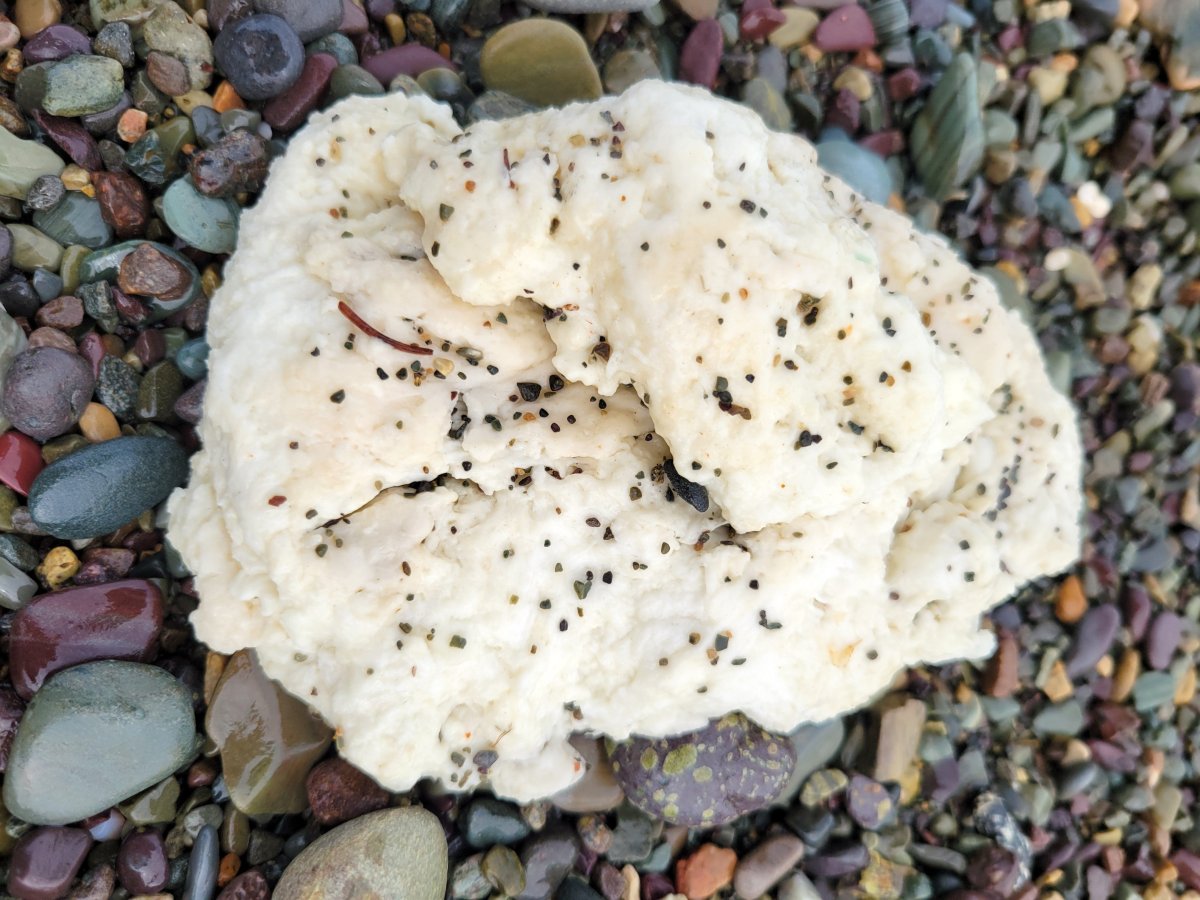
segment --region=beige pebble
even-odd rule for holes
[[[386,15],[384,19],[384,24],[394,45],[401,45],[405,40],[407,30],[403,18],[397,13],[393,12]]]
[[[86,407],[79,421],[80,430],[89,441],[97,443],[113,439],[120,436],[120,427],[114,415],[107,407],[95,402],[90,402]]]
[[[193,90],[173,98],[174,102],[178,105],[184,114],[190,116],[193,111],[199,107],[205,107],[212,108],[214,105],[214,100],[212,96],[206,92],[201,90]]]
[[[52,588],[58,587],[71,579],[79,571],[81,564],[79,559],[70,547],[60,546],[51,549],[37,568],[36,573]]]
[[[1123,654],[1114,677],[1110,699],[1116,703],[1123,703],[1130,695],[1133,685],[1141,671],[1141,662],[1139,652],[1132,648],[1128,648]]]
[[[1044,693],[1051,702],[1057,703],[1065,700],[1073,695],[1073,686],[1070,678],[1067,674],[1065,666],[1060,659],[1053,664],[1049,677],[1042,689]]]
[[[1173,701],[1177,706],[1184,706],[1191,703],[1196,694],[1197,682],[1197,671],[1195,666],[1190,666],[1185,669],[1174,694]]]
[[[5,19],[0,22],[0,50],[6,51],[15,47],[19,41],[21,36],[18,27],[11,21]]]
[[[132,108],[122,114],[117,125],[117,134],[119,139],[127,143],[133,143],[145,134],[147,128],[148,116],[144,111]]]
[[[1077,197],[1095,218],[1105,218],[1112,209],[1112,201],[1101,191],[1099,185],[1094,181],[1090,180],[1083,183],[1077,191]]]
[[[1038,66],[1029,71],[1027,78],[1028,83],[1038,94],[1044,106],[1050,106],[1064,95],[1067,85],[1069,76],[1066,72]]]
[[[780,27],[770,34],[768,39],[771,44],[782,50],[788,50],[807,42],[819,23],[820,19],[814,11],[808,9],[795,7],[785,7],[780,10],[785,15],[785,21]]]
[[[847,89],[859,100],[865,102],[873,95],[874,86],[870,77],[864,70],[855,66],[849,66],[841,72],[834,82],[833,87],[838,90]]]
[[[27,39],[33,36],[47,27],[60,21],[62,10],[60,0],[16,0],[12,13],[12,17],[20,31],[21,36]]]

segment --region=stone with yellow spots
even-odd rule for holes
[[[50,550],[37,568],[37,573],[49,587],[55,588],[65,583],[75,576],[79,570],[81,565],[80,561],[70,547],[60,546]]]
[[[792,744],[785,738],[768,732],[738,712],[713,721],[699,731],[663,739],[634,738],[610,745],[609,752],[614,774],[630,802],[648,814],[678,825],[715,827],[771,803],[787,784],[796,759]]]

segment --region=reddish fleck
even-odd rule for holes
[[[339,312],[368,335],[379,339],[396,349],[416,355],[432,355],[433,351],[431,349],[410,344],[399,341],[386,335],[365,321],[344,301],[339,301],[338,306]]]
[[[278,507],[284,504],[287,498],[282,495],[276,495],[269,498],[268,504],[274,507]]]

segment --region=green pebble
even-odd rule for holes
[[[1200,162],[1192,162],[1177,170],[1171,177],[1169,183],[1169,189],[1172,197],[1178,200],[1185,201],[1200,199]]]
[[[91,445],[89,441],[80,434],[68,434],[45,443],[40,450],[44,462],[49,465],[62,459],[83,448]]]
[[[148,50],[155,50],[169,55],[183,62],[188,72],[191,90],[204,90],[211,84],[213,69],[213,51],[212,42],[205,30],[192,22],[180,7],[173,3],[166,3],[157,7],[151,14],[142,28],[142,38]]]
[[[481,870],[492,886],[504,896],[515,897],[521,894],[525,886],[525,872],[518,856],[513,850],[504,846],[495,846],[486,853],[481,864]]]
[[[180,784],[172,775],[120,807],[129,822],[135,826],[144,826],[172,822],[176,816],[176,811],[180,795]]]
[[[615,94],[620,93],[639,81],[650,79],[660,79],[662,76],[652,54],[645,50],[637,49],[621,49],[612,55],[604,66],[603,75],[604,84],[608,91]]]
[[[370,96],[384,94],[383,85],[369,72],[356,64],[339,65],[331,75],[329,86],[329,95],[331,100],[343,98],[354,95],[361,95]]]
[[[20,502],[15,492],[6,486],[0,484],[0,529],[6,531],[10,531],[13,526],[12,517],[14,512],[20,504]]]
[[[63,282],[63,293],[74,295],[80,284],[80,273],[83,260],[91,252],[91,248],[80,244],[74,244],[65,248],[59,271],[59,275]]]
[[[340,65],[354,65],[358,63],[358,54],[350,38],[339,32],[335,32],[317,39],[306,46],[306,55],[310,56],[317,53],[325,53],[334,57]]]
[[[747,82],[742,89],[742,103],[757,112],[769,128],[786,133],[791,131],[793,123],[792,113],[783,95],[765,78],[757,77]]]
[[[0,558],[0,607],[12,610],[16,610],[25,606],[38,592],[38,586],[27,574],[7,559]]]
[[[31,140],[21,140],[6,129],[0,128],[0,195],[23,201],[33,183],[42,175],[59,175],[65,167],[63,160],[48,147]]]
[[[484,83],[490,89],[502,91],[539,106],[563,105],[573,101],[598,99],[602,92],[601,80],[586,43],[580,34],[564,22],[546,18],[532,18],[505,25],[489,37],[480,53],[480,69]]]
[[[164,340],[165,346],[165,354],[166,358],[177,362],[176,357],[178,353],[189,340],[189,336],[185,328],[177,327],[164,328],[160,332]]]
[[[201,194],[196,190],[190,177],[177,179],[168,187],[162,198],[162,211],[165,222],[177,236],[193,247],[211,254],[227,254],[233,251],[237,243],[239,208],[235,202],[229,199],[209,197]]]
[[[5,806],[23,820],[37,824],[63,824],[78,821],[106,809],[170,775],[191,759],[197,743],[191,692],[164,669],[139,663],[108,660],[79,665],[52,676],[30,701],[13,742],[3,787]]]
[[[126,154],[126,163],[139,178],[151,184],[163,184],[181,171],[179,154],[184,144],[195,143],[196,137],[190,118],[181,115],[149,130],[130,147]]]
[[[33,224],[47,235],[63,245],[81,245],[86,248],[98,249],[111,242],[113,235],[112,229],[103,219],[99,202],[78,191],[68,191],[60,202],[52,209],[36,211],[32,218]],[[79,259],[77,250],[73,255],[73,260]]]
[[[151,116],[159,116],[167,107],[170,103],[170,98],[156,88],[150,81],[144,69],[139,69],[130,81],[129,92],[133,106]]]
[[[1134,705],[1139,713],[1146,713],[1151,712],[1172,701],[1175,690],[1175,681],[1169,672],[1150,671],[1142,673],[1134,683],[1133,692]]]
[[[12,263],[19,270],[31,273],[40,267],[56,273],[63,257],[63,247],[44,233],[36,228],[26,225],[14,223],[8,226],[13,238]]]
[[[45,92],[42,98],[42,107],[48,114],[70,117],[99,112],[109,109],[119,101],[124,88],[124,70],[120,63],[106,57],[91,55],[73,55],[53,64],[46,72]]]
[[[516,844],[529,835],[530,827],[522,817],[518,808],[506,802],[491,797],[477,797],[465,810],[459,820],[459,827],[469,845],[480,850],[498,844]]]
[[[910,142],[913,161],[931,198],[942,199],[973,175],[982,163],[985,138],[983,120],[979,103],[976,66],[972,56],[964,53],[955,57],[915,120],[910,133]]]
[[[210,348],[204,338],[195,338],[182,345],[176,354],[174,361],[184,376],[190,380],[197,381],[204,377],[207,373],[207,361]]]
[[[1043,57],[1062,51],[1075,49],[1083,44],[1084,40],[1078,29],[1069,19],[1057,18],[1035,24],[1026,41],[1026,48],[1030,57]]]
[[[1048,705],[1042,709],[1032,721],[1031,727],[1035,734],[1043,736],[1074,736],[1083,729],[1083,709],[1077,700],[1071,699],[1061,703]]]
[[[41,560],[40,554],[24,540],[16,535],[6,534],[0,534],[0,558],[14,565],[19,569],[25,572],[31,572],[38,566]],[[16,505],[15,494],[5,486],[4,490],[13,495],[13,509]],[[11,511],[7,514],[11,517]],[[0,520],[0,525],[4,524]]]
[[[138,395],[136,415],[140,420],[167,423],[178,421],[174,412],[174,405],[184,389],[182,376],[178,368],[168,360],[156,365],[146,372],[142,379]]]

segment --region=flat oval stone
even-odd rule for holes
[[[117,858],[117,870],[122,886],[132,894],[152,894],[164,889],[169,881],[170,872],[166,846],[163,838],[157,831],[145,831],[129,835],[121,845]]]
[[[54,900],[64,895],[84,862],[93,842],[87,831],[77,828],[46,827],[34,829],[23,835],[13,850],[9,870],[7,886],[9,892],[22,900]]]
[[[198,191],[189,177],[175,180],[163,195],[162,206],[164,221],[178,237],[197,249],[214,254],[223,254],[232,252],[236,245],[240,207],[231,200],[205,196]]]
[[[54,144],[60,147],[74,163],[91,172],[101,169],[103,164],[96,141],[84,126],[73,120],[45,114],[40,111],[35,111],[33,118]]]
[[[21,431],[34,438],[45,441],[63,434],[77,423],[91,398],[95,380],[90,365],[75,353],[52,347],[27,349],[15,358],[8,372],[0,402],[4,415]]]
[[[1120,613],[1116,606],[1110,603],[1090,608],[1084,616],[1077,627],[1074,641],[1065,656],[1064,661],[1067,675],[1072,678],[1078,677],[1093,668],[1108,651],[1115,639],[1121,623]]]
[[[36,598],[14,616],[10,636],[10,677],[19,695],[27,700],[56,672],[81,663],[101,659],[146,661],[152,658],[163,620],[162,592],[152,583],[144,580],[126,580],[59,591]]]
[[[23,272],[32,273],[39,269],[45,269],[53,272],[58,270],[62,260],[64,249],[60,244],[38,229],[28,225],[17,223],[9,223],[8,228],[13,239],[12,264]]]
[[[37,179],[44,175],[59,175],[65,167],[63,160],[49,147],[31,140],[23,140],[4,128],[0,128],[0,195],[24,200],[30,188]]]
[[[663,739],[635,738],[610,746],[609,753],[616,779],[632,804],[648,814],[675,824],[710,827],[720,825],[770,804],[788,782],[797,757],[789,739],[768,732],[738,712],[713,721],[700,731]]]
[[[93,182],[103,218],[119,238],[127,238],[143,234],[150,217],[150,205],[144,189],[136,177],[124,172],[98,172],[93,175]]]
[[[40,445],[30,437],[17,431],[9,431],[0,436],[0,481],[22,495],[27,496],[36,477],[44,467]]]
[[[187,454],[172,440],[154,437],[131,436],[118,438],[78,450],[47,467],[35,480],[29,499],[30,516],[47,533],[64,539],[89,538],[112,531],[159,503],[187,478]]]
[[[488,89],[499,90],[540,106],[564,105],[573,101],[597,99],[603,93],[600,77],[583,37],[564,22],[543,18],[536,18],[512,23],[499,29],[485,43],[480,54],[480,67],[483,80]]]
[[[447,845],[441,825],[433,814],[419,807],[407,807],[371,813],[335,828],[308,846],[288,866],[273,893],[273,900],[318,900],[335,897],[387,897],[393,900],[443,900],[447,879]]]
[[[298,36],[282,18],[274,15],[260,14],[238,20],[222,30],[214,43],[214,54],[217,63],[240,96],[248,100],[267,100],[283,92],[299,78],[304,60],[304,48]]]
[[[276,15],[283,19],[297,34],[302,42],[307,43],[337,30],[342,20],[343,10],[341,0],[254,0],[254,7],[257,12]]]
[[[162,669],[140,663],[107,660],[87,663],[59,673],[48,681],[29,704],[13,744],[3,788],[5,807],[20,818],[38,824],[61,824],[78,821],[105,810],[156,783],[182,766],[195,752],[196,740],[191,693],[177,680]]]
[[[333,736],[327,725],[301,701],[285,691],[265,674],[251,651],[239,651],[230,658],[211,700],[206,719],[206,732],[220,751],[225,781],[234,805],[245,814],[252,816],[301,812],[307,804],[305,781],[311,767],[325,752]]]

